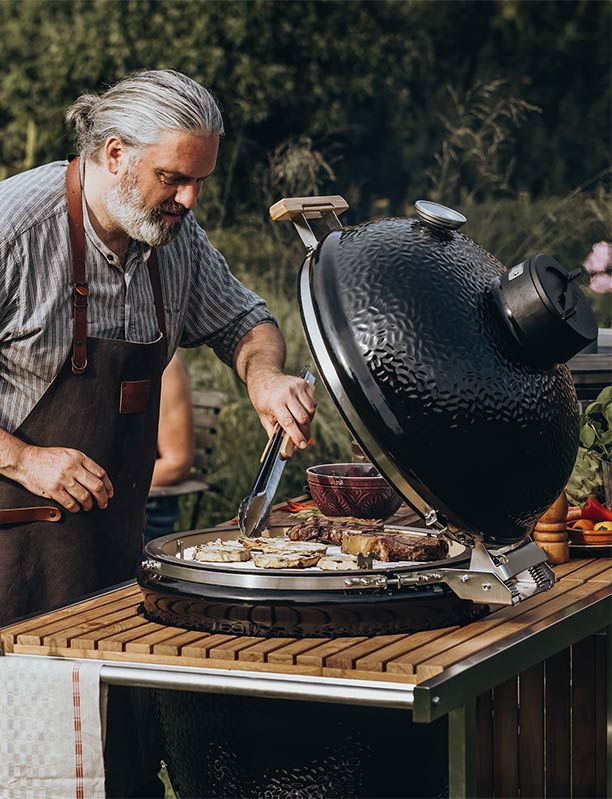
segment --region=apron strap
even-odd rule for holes
[[[69,162],[66,175],[66,184],[69,230],[72,256],[73,318],[73,348],[71,361],[73,374],[77,375],[82,374],[87,366],[87,300],[89,292],[85,268],[85,231],[83,221],[82,196],[79,164],[80,160],[78,157]],[[162,369],[166,364],[168,347],[163,300],[156,251],[153,249],[148,260],[148,270],[153,292],[157,321],[162,337],[161,347],[162,351]]]
[[[66,182],[69,228],[72,256],[73,296],[73,336],[72,369],[73,373],[79,375],[85,371],[87,364],[87,350],[86,346],[87,332],[87,299],[89,291],[86,280],[85,263],[85,235],[83,221],[81,190],[79,168],[79,158],[75,158],[69,163],[66,175]]]
[[[156,250],[152,248],[147,264],[151,284],[153,292],[157,319],[160,331],[162,334],[161,348],[162,360],[162,370],[164,369],[167,361],[168,349],[168,342],[165,321],[165,314],[163,304],[163,298]]]
[[[33,506],[31,507],[9,508],[0,509],[0,525],[9,525],[39,521],[50,522],[59,522],[63,516],[57,507],[51,506]]]

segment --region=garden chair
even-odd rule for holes
[[[194,463],[189,476],[182,482],[169,486],[158,486],[150,488],[149,497],[196,495],[190,514],[189,529],[195,529],[201,511],[204,493],[210,489],[206,479],[212,453],[216,442],[218,421],[220,412],[226,400],[226,396],[221,392],[212,390],[210,391],[192,391],[192,402],[194,421],[195,443]]]

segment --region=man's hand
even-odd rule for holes
[[[249,397],[269,437],[272,435],[276,422],[280,423],[281,427],[288,433],[297,448],[304,449],[310,444],[310,423],[316,408],[316,402],[312,385],[302,378],[285,375],[281,372],[268,372],[260,375],[248,384]]]
[[[54,500],[72,514],[81,510],[90,511],[95,503],[102,509],[106,508],[114,493],[113,487],[104,469],[79,450],[58,447],[48,448],[32,446],[24,446],[19,453],[19,458],[12,473],[4,472],[10,477],[18,482],[33,494]]]
[[[313,387],[302,378],[285,375],[283,369],[285,354],[284,341],[277,327],[270,323],[262,323],[253,328],[239,341],[234,354],[234,367],[238,375],[246,384],[251,401],[267,433],[271,435],[277,422],[289,434],[296,448],[305,449],[310,443],[310,422],[315,412],[316,404]]]

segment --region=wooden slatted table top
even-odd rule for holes
[[[7,627],[0,631],[0,640],[6,653],[97,659],[107,661],[188,666],[374,680],[415,684],[442,673],[448,668],[493,645],[498,647],[523,629],[545,627],[549,618],[581,599],[604,599],[612,594],[612,558],[574,560],[556,568],[557,583],[550,591],[537,595],[514,606],[498,609],[485,618],[462,627],[453,627],[409,634],[327,639],[262,638],[193,632],[149,622],[139,613],[140,589],[135,583]]]

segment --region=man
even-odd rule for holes
[[[306,448],[316,401],[306,381],[283,374],[285,344],[262,299],[238,282],[191,214],[203,184],[214,169],[223,128],[220,112],[210,94],[193,80],[173,71],[148,71],[123,80],[100,96],[84,95],[67,111],[66,121],[76,129],[80,159],[53,163],[5,180],[0,187],[0,510],[0,612],[0,625],[19,615],[41,610],[132,577],[141,547],[145,503],[155,457],[161,371],[177,347],[209,344],[239,375],[268,434],[278,420],[298,448]]]

